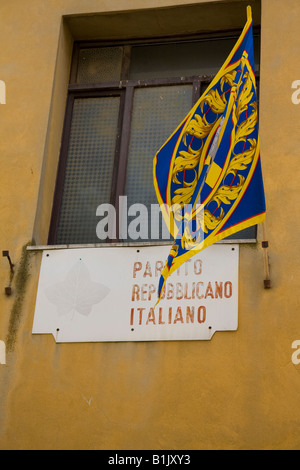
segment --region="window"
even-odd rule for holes
[[[128,228],[133,219],[139,224],[139,237],[135,241],[155,241],[164,239],[164,223],[157,217],[157,226],[151,227],[150,221],[151,209],[157,202],[153,186],[152,169],[154,155],[185,116],[222,65],[236,41],[238,34],[219,37],[195,37],[182,40],[156,41],[124,43],[76,43],[74,49],[61,151],[49,238],[49,244],[90,244],[115,241],[133,241]],[[108,203],[116,209],[115,218],[116,225],[110,233],[111,226],[107,225],[107,237],[100,238],[95,229],[101,218],[97,212],[98,206]],[[232,238],[256,239],[256,228],[251,227]],[[259,35],[255,34],[255,42],[257,73],[259,61]],[[141,203],[147,209],[146,213],[137,209],[130,212],[129,208]]]

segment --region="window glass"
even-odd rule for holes
[[[192,85],[180,85],[178,86],[168,86],[136,89],[134,96],[134,100],[132,116],[132,128],[130,138],[125,194],[127,198],[128,207],[137,203],[142,203],[147,209],[147,213],[140,213],[139,218],[144,229],[148,228],[149,239],[151,239],[151,228],[153,237],[160,235],[155,222],[150,220],[151,212],[151,204],[157,204],[157,200],[153,184],[153,159],[156,153],[174,130],[180,123],[191,108],[193,88]],[[126,227],[126,219],[123,219],[123,235]],[[130,223],[130,216],[127,221]],[[158,218],[154,219],[158,222]]]
[[[97,243],[101,242],[96,236],[96,208],[101,202],[110,203],[112,176],[114,162],[120,97],[102,97],[100,98],[75,99],[73,111],[72,122],[64,184],[57,235],[57,244]]]
[[[129,79],[137,79],[162,78],[201,75],[215,75],[223,64],[236,42],[237,38],[225,38],[221,39],[207,40],[192,42],[139,46],[132,46],[131,63]],[[259,64],[260,56],[260,44],[258,38],[254,38],[255,54],[256,63]]]
[[[103,47],[101,48],[91,48],[81,49],[79,53],[79,57],[77,77],[77,83],[98,83],[114,81],[120,81],[123,49],[122,47]]]
[[[49,239],[51,244],[85,244],[119,240],[130,241],[150,241],[170,239],[161,215],[151,211],[158,204],[153,184],[153,161],[155,154],[188,113],[194,103],[204,91],[213,75],[217,73],[230,52],[238,37],[230,37],[147,44],[141,44],[89,47],[83,43],[79,47],[78,55],[74,55],[72,77],[76,76],[76,91],[70,89],[66,115],[67,126],[64,134],[61,157],[64,164],[60,166],[59,175]],[[96,228],[99,221],[97,210],[100,204],[116,204],[116,238],[102,239],[97,236]],[[256,227],[251,227],[246,231],[232,235],[233,239],[256,239]],[[133,208],[131,214],[123,210],[119,219],[117,195],[127,196],[127,209]],[[260,37],[254,36],[256,70],[259,69],[260,53]],[[132,221],[139,224],[135,234],[140,233],[140,238],[133,238],[130,229]],[[139,213],[136,204],[140,204],[146,211]],[[101,92],[96,91],[95,83],[101,84]],[[191,77],[182,82],[181,77]]]

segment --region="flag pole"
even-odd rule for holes
[[[252,20],[252,11],[251,6],[247,6],[247,20],[248,22]]]
[[[264,254],[264,265],[265,271],[264,288],[267,289],[271,288],[270,271],[269,267],[269,263],[268,248],[269,244],[267,240],[266,231],[266,226],[265,222],[262,222],[263,237],[262,246]]]
[[[263,238],[262,245],[264,256],[264,265],[265,275],[264,284],[264,288],[267,289],[271,288],[270,272],[269,263],[268,248],[269,244],[267,240],[266,229],[266,227],[265,220],[262,224]],[[248,5],[247,8],[247,21],[248,23],[252,21],[252,10],[250,5]]]

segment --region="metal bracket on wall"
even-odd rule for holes
[[[10,269],[10,281],[9,286],[5,287],[5,294],[9,297],[12,293],[11,285],[14,274],[14,265],[11,260],[8,250],[3,250],[2,252],[2,256],[5,257],[7,257],[9,263]]]
[[[270,273],[269,262],[268,252],[267,250],[269,245],[268,241],[262,241],[262,247],[264,251],[264,259],[265,271],[264,288],[266,289],[270,289],[271,287]]]
[[[261,245],[263,249],[264,257],[264,264],[265,272],[264,287],[265,289],[269,289],[271,288],[270,269],[268,251],[269,243],[267,239],[266,230],[266,226],[265,222],[262,223],[263,239]]]

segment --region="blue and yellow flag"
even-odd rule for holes
[[[264,221],[265,215],[265,201],[261,167],[258,128],[258,113],[254,61],[251,7],[247,7],[247,23],[240,37],[223,66],[204,93],[183,121],[156,154],[153,166],[154,184],[158,200],[165,220],[174,242],[159,281],[158,302],[168,276],[193,255],[216,242],[238,231]]]

